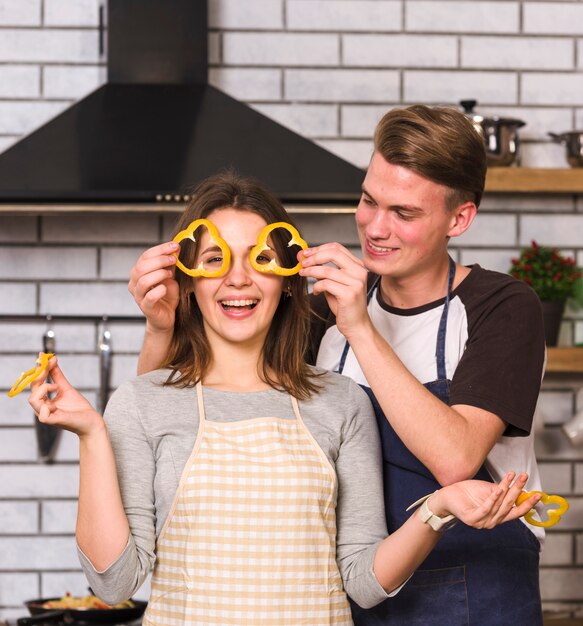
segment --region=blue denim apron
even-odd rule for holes
[[[520,520],[514,520],[490,530],[477,530],[460,523],[448,530],[432,552],[397,595],[370,609],[363,609],[351,602],[355,626],[505,626],[542,626],[541,601],[539,587],[539,541]],[[373,404],[381,437],[384,473],[384,494],[388,531],[393,532],[402,525],[411,514],[404,511],[409,504],[441,487],[433,475],[407,448],[392,428],[370,388],[363,386]],[[437,379],[424,385],[436,397],[449,405],[449,388],[451,381],[447,379],[445,363],[445,342],[449,304],[455,271],[455,262],[450,258],[448,289],[439,326],[436,348]],[[493,482],[486,468],[482,466],[474,478]],[[349,347],[346,342],[338,370],[342,374]],[[368,302],[379,282],[378,277],[366,296]]]

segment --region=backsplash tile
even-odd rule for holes
[[[520,118],[527,123],[520,131],[523,167],[567,168],[564,146],[552,143],[547,133],[583,127],[583,48],[580,28],[583,6],[568,0],[414,0],[209,0],[210,83],[364,169],[371,157],[373,128],[384,112],[396,106],[418,103],[455,105],[461,99],[475,98],[482,114]],[[52,465],[40,465],[28,392],[10,400],[5,393],[21,371],[32,367],[48,328],[55,331],[57,352],[67,376],[97,405],[100,383],[97,343],[104,315],[129,318],[105,323],[112,335],[112,389],[134,374],[145,325],[127,287],[128,271],[144,249],[167,238],[179,213],[109,214],[72,212],[60,215],[0,215],[0,619],[23,616],[23,601],[36,597],[86,593],[87,585],[77,561],[74,536],[78,482],[78,443],[74,434],[61,433]],[[0,151],[58,114],[105,80],[104,59],[98,55],[98,0],[0,0]],[[550,531],[540,565],[544,607],[583,616],[583,446],[573,448],[559,427],[583,407],[583,377],[557,378],[546,376],[539,406],[541,421],[535,444],[545,488],[568,497],[572,507],[559,527]],[[505,272],[513,256],[532,239],[577,255],[578,264],[583,265],[583,194],[486,194],[471,232],[450,242],[455,260]],[[354,215],[294,215],[294,220],[311,245],[337,238],[358,253]],[[568,307],[559,339],[562,344],[583,343],[583,310]],[[90,316],[90,320],[45,320],[46,316]],[[136,597],[148,597],[148,582]],[[24,315],[31,320],[12,319]]]

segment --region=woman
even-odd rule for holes
[[[152,592],[143,624],[352,624],[346,594],[367,608],[395,593],[435,545],[441,534],[432,529],[451,514],[471,526],[488,528],[525,514],[539,499],[535,495],[520,506],[513,505],[527,478],[509,474],[499,485],[471,480],[440,489],[392,535],[386,538],[382,493],[380,452],[374,414],[365,393],[348,378],[314,369],[304,363],[309,312],[305,279],[297,275],[286,277],[253,269],[249,257],[264,226],[290,220],[280,203],[255,182],[228,174],[203,181],[177,225],[177,233],[199,218],[209,219],[228,246],[231,259],[226,273],[210,278],[192,277],[177,271],[178,305],[170,348],[163,368],[123,384],[111,398],[104,420],[67,381],[53,358],[49,368],[54,384],[38,379],[29,400],[41,420],[76,432],[80,439],[80,486],[77,537],[81,561],[93,590],[106,601],[116,602],[135,593],[153,567]],[[227,255],[203,227],[195,245],[184,247],[180,259],[187,268],[203,267],[217,274]],[[272,232],[269,248],[256,260],[267,264],[274,256],[281,267],[294,266],[295,254],[280,229]]]

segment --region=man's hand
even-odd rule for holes
[[[343,246],[338,243],[329,243],[316,247],[307,249],[299,253],[298,257],[302,264],[301,275],[309,279],[314,279],[313,290],[314,295],[324,293],[330,308],[336,317],[336,323],[339,330],[347,339],[354,333],[371,323],[368,315],[366,297],[368,273],[362,260],[358,258]]]
[[[171,333],[174,327],[175,313],[179,300],[179,291],[178,284],[174,278],[176,258],[174,254],[178,252],[180,246],[172,241],[158,245],[147,250],[141,255],[131,271],[128,289],[147,319],[149,329],[155,332]]]

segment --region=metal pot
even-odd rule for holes
[[[459,102],[465,113],[471,120],[484,139],[486,148],[487,162],[488,166],[508,166],[519,162],[519,140],[518,129],[526,124],[524,121],[515,118],[487,117],[475,113],[473,109],[477,105],[477,100],[463,100]]]
[[[566,148],[566,157],[568,162],[571,167],[583,167],[583,131],[576,130],[559,134],[548,132],[549,136],[557,143],[565,144]]]

